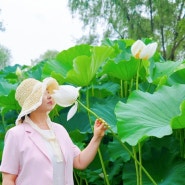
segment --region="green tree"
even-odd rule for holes
[[[2,45],[0,45],[0,69],[3,69],[4,67],[9,65],[10,63],[11,55],[10,50],[5,47]]]
[[[48,60],[55,59],[56,56],[59,52],[55,50],[47,50],[45,53],[40,55],[39,58],[36,59],[31,61],[31,64],[34,65],[35,65],[40,62],[44,60]]]
[[[138,39],[151,37],[159,43],[159,47],[164,58],[170,60],[175,60],[185,58],[184,46],[185,36],[185,0],[134,0],[136,1],[128,0],[103,0],[105,1],[97,0],[69,0],[68,3],[70,9],[73,15],[77,15],[81,19],[84,24],[84,29],[87,28],[89,29],[89,35],[83,36],[82,42],[86,41],[88,43],[97,44],[103,38],[99,35],[102,33],[104,38],[108,37],[112,39],[116,38],[127,38]]]
[[[8,49],[4,46],[0,44],[0,70],[4,68],[6,66],[10,64],[11,54],[9,49]],[[3,23],[4,22],[0,21],[0,31],[5,31],[5,29],[3,25]],[[0,12],[1,14],[1,10],[0,8]]]

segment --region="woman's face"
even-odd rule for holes
[[[38,108],[37,111],[47,112],[52,110],[54,106],[54,101],[50,94],[49,93],[47,89],[46,90],[43,96],[42,103]]]

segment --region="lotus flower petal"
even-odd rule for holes
[[[75,103],[70,109],[67,115],[67,121],[71,119],[75,114],[77,111],[78,106],[78,102],[75,102]]]
[[[146,45],[144,44],[145,43],[140,40],[138,40],[135,42],[134,43],[131,47],[131,51],[132,55],[136,58],[140,58],[140,54],[143,49],[143,47],[144,49]]]
[[[75,103],[79,95],[79,91],[81,87],[76,87],[69,85],[61,85],[58,90],[54,90],[54,93],[52,95],[53,98],[57,104],[63,107],[67,107],[70,106]]]
[[[147,60],[148,59],[152,57],[156,51],[157,47],[157,43],[156,42],[154,43],[149,44],[145,47],[144,47],[140,54],[140,58]]]

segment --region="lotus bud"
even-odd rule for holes
[[[17,66],[16,72],[15,72],[17,76],[22,76],[22,71],[19,66],[18,68]]]

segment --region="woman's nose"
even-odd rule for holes
[[[47,99],[51,99],[51,96],[49,92],[47,92]]]
[[[50,99],[52,98],[50,94],[48,94],[47,98]]]

